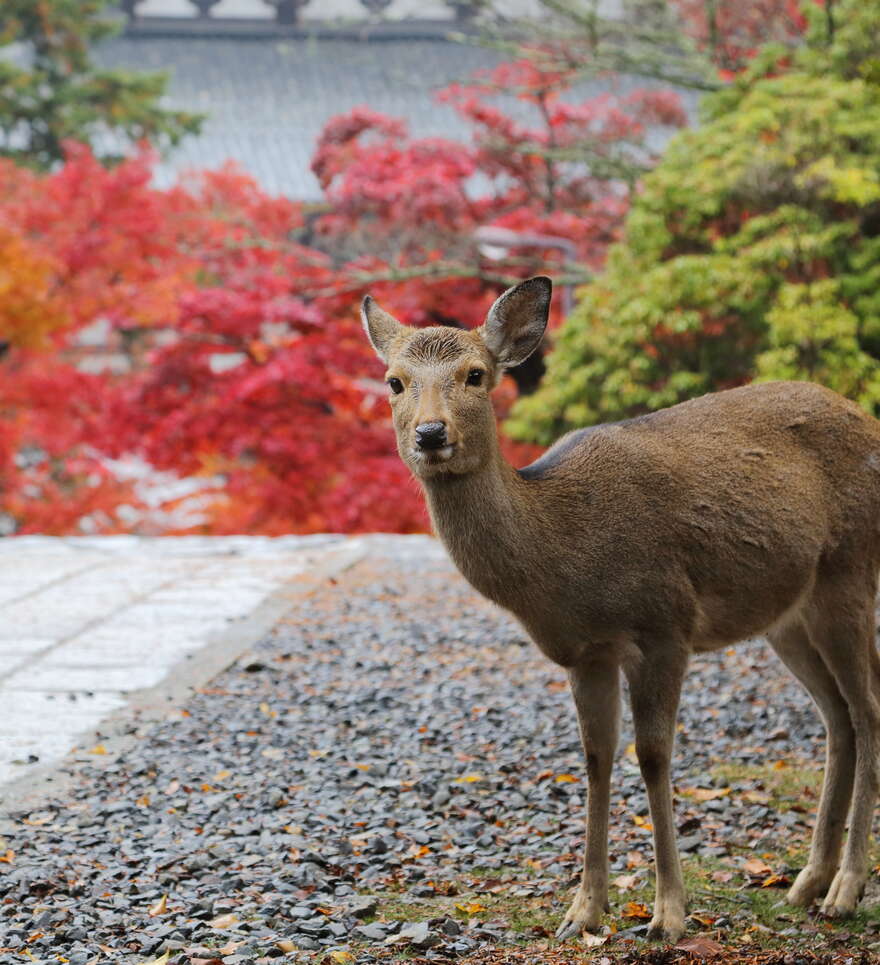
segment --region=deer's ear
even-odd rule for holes
[[[388,363],[390,347],[397,337],[404,333],[405,327],[392,316],[379,307],[373,298],[368,295],[363,298],[361,310],[362,322],[367,335],[375,351],[384,362]]]
[[[505,291],[495,302],[488,313],[486,321],[479,331],[485,344],[500,366],[507,368],[515,366],[526,360],[538,346],[546,328],[549,312],[552,288],[552,281],[547,276],[536,276],[520,283]]]

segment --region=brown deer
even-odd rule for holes
[[[869,831],[877,792],[880,731],[880,661],[874,643],[874,604],[880,553],[880,424],[856,405],[815,384],[787,382],[758,384],[712,394],[627,421],[571,432],[528,468],[514,470],[500,455],[490,394],[505,368],[519,364],[535,350],[545,330],[551,295],[551,280],[536,276],[499,296],[482,327],[473,331],[436,327],[414,329],[403,326],[367,296],[361,313],[370,341],[385,363],[399,453],[424,488],[434,527],[460,571],[477,590],[518,617],[543,653],[567,670],[579,719],[588,772],[587,837],[581,884],[557,934],[560,939],[597,928],[608,905],[607,836],[611,769],[618,739],[620,672],[629,682],[639,763],[649,798],[656,859],[656,902],[649,935],[675,941],[683,933],[686,897],[674,833],[670,762],[680,688],[690,656],[762,634],[815,700],[827,730],[826,771],[809,859],[787,896],[802,907],[823,896],[822,912],[834,917],[853,914],[867,880]],[[848,812],[850,835],[842,848]]]

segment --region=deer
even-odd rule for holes
[[[608,833],[612,766],[619,739],[621,678],[628,680],[637,754],[653,827],[656,894],[648,938],[677,942],[685,930],[686,896],[674,825],[670,761],[681,689],[690,656],[764,636],[816,705],[826,731],[825,772],[808,859],[786,896],[791,905],[806,907],[821,899],[821,913],[835,919],[853,914],[868,878],[868,841],[878,786],[880,727],[880,658],[875,647],[875,598],[880,551],[880,422],[837,393],[807,381],[754,383],[710,394],[616,423],[583,428],[565,435],[531,465],[516,470],[502,456],[490,394],[505,371],[528,358],[544,337],[551,301],[551,279],[538,275],[501,293],[480,328],[407,327],[366,295],[360,311],[368,339],[384,364],[398,451],[425,494],[433,527],[460,573],[477,591],[515,616],[542,653],[568,672],[587,769],[586,842],[580,883],[556,934],[560,940],[598,929],[608,905]]]

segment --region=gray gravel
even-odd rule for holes
[[[421,923],[400,912],[393,920],[375,920],[377,895],[398,894],[400,906],[456,891],[464,878],[503,882],[511,895],[524,899],[550,897],[560,914],[578,871],[583,833],[583,766],[574,716],[563,673],[540,656],[515,623],[471,592],[431,543],[376,539],[369,562],[310,594],[259,647],[163,722],[142,727],[136,751],[121,760],[80,764],[72,789],[37,812],[11,815],[0,831],[0,963],[66,959],[84,965],[105,946],[103,961],[141,963],[170,950],[172,963],[202,958],[227,964],[322,960],[328,951],[349,949],[364,963],[395,948],[442,960],[517,938],[506,924],[445,916]],[[748,644],[734,652],[695,659],[685,692],[676,759],[676,782],[682,787],[712,787],[714,764],[821,757],[822,731],[807,698],[764,645]],[[811,817],[791,810],[782,815],[735,793],[711,801],[677,800],[682,848],[691,855],[719,858],[735,847],[770,851],[788,836],[804,834]],[[612,804],[613,869],[647,874],[638,857],[651,858],[646,797],[628,746],[633,737],[626,721]]]

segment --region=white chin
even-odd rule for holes
[[[448,445],[439,449],[427,450],[413,450],[413,457],[416,462],[425,465],[434,465],[448,461],[452,457],[455,447],[452,445]]]

